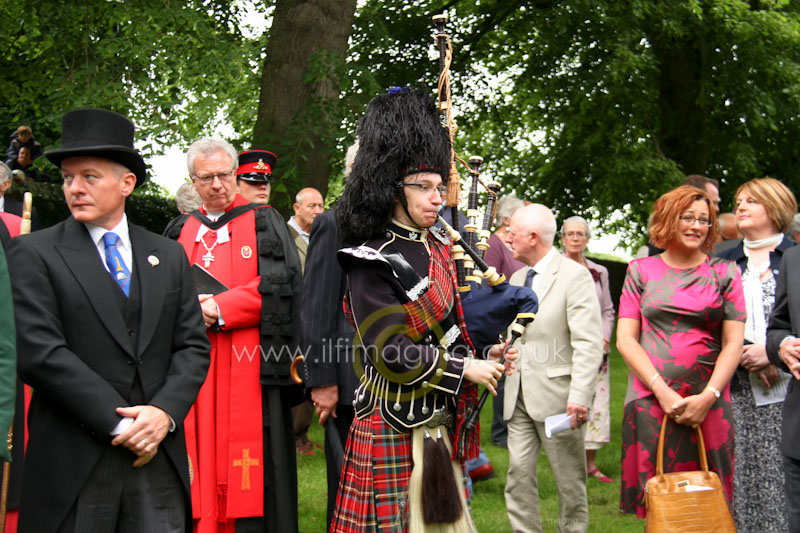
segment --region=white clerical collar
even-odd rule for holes
[[[206,217],[210,220],[215,222],[221,217],[225,214],[225,211],[214,212],[206,211]]]
[[[217,234],[216,243],[224,243],[230,241],[228,228],[228,224],[226,224],[216,230]],[[215,212],[206,211],[206,217],[210,220],[215,222],[226,213],[225,211]],[[213,231],[209,228],[201,223],[195,241],[200,242],[207,231]]]

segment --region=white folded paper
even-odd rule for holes
[[[685,492],[697,492],[704,491],[713,490],[712,487],[703,486],[687,485],[684,488]]]
[[[757,407],[776,403],[783,402],[786,396],[788,385],[792,377],[790,374],[779,370],[779,378],[777,382],[773,384],[771,388],[767,388],[759,378],[757,373],[749,372],[749,379],[755,403]]]
[[[546,435],[549,439],[554,435],[563,431],[570,429],[571,423],[571,417],[565,413],[558,414],[547,417],[545,421],[545,429]]]

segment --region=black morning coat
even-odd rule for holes
[[[771,362],[783,370],[789,371],[779,356],[780,343],[789,334],[800,338],[800,246],[795,246],[785,251],[782,258],[777,283],[775,301],[767,332],[767,354]],[[800,461],[800,448],[797,444],[800,437],[800,389],[800,383],[794,378],[789,381],[783,411],[782,434],[782,454]]]
[[[190,528],[189,470],[182,423],[208,371],[210,347],[185,253],[180,245],[129,223],[134,265],[134,285],[138,282],[141,307],[138,332],[127,328],[113,283],[85,226],[71,218],[52,227],[12,240],[8,250],[18,336],[18,371],[21,379],[35,389],[29,413],[29,431],[19,531],[53,531],[63,521],[105,447],[110,446],[111,432],[121,419],[114,408],[143,402],[163,409],[178,425],[161,443],[158,453],[166,453],[182,479],[187,495],[187,524]]]

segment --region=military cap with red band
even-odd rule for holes
[[[273,181],[272,174],[272,170],[277,163],[277,156],[269,151],[263,150],[251,150],[238,153],[239,165],[236,172],[238,179],[255,182],[269,182]]]

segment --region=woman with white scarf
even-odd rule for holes
[[[745,238],[738,245],[719,254],[723,258],[735,261],[741,270],[747,310],[747,316],[741,362],[731,383],[731,391],[735,426],[734,513],[737,531],[788,531],[783,483],[781,451],[781,432],[782,410],[788,376],[769,362],[765,351],[766,331],[774,303],[776,282],[783,252],[795,244],[783,234],[788,228],[797,209],[795,197],[787,187],[773,177],[752,180],[740,186],[736,193],[735,212],[738,228]]]

